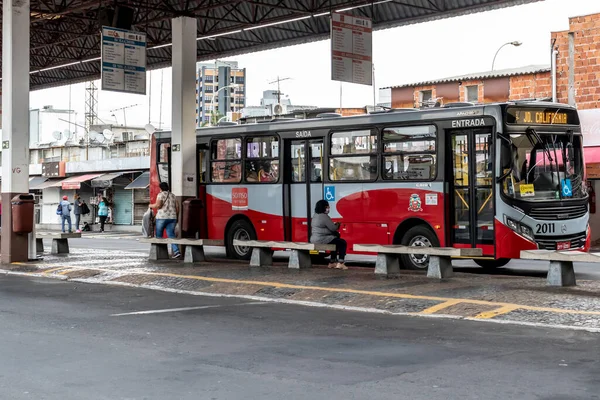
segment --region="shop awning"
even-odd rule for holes
[[[142,171],[121,171],[117,172],[108,173],[101,175],[96,178],[92,179],[91,184],[92,187],[97,187],[106,188],[112,186],[112,181],[116,178],[121,176],[125,174],[137,173]]]
[[[81,183],[91,180],[103,174],[87,174],[83,175],[75,176],[62,180],[60,185],[63,190],[77,189],[76,190],[81,188]]]
[[[584,147],[584,158],[586,170],[587,179],[600,179],[600,147],[595,146],[593,147]]]
[[[38,185],[36,189],[39,190],[40,190],[52,187],[61,187],[61,182],[62,184],[63,179],[50,179],[45,182]]]
[[[29,182],[29,189],[32,190],[39,190],[38,186],[44,184],[48,179],[49,178],[38,176],[34,176],[36,177],[30,177]]]
[[[143,189],[148,188],[148,187],[150,183],[150,174],[148,171],[143,173],[139,176],[131,183],[127,186],[126,185],[125,189]]]

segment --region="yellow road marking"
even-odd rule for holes
[[[64,269],[66,267],[56,267],[58,268],[53,268],[43,271],[42,274],[49,274],[56,271]]]
[[[461,303],[463,301],[456,299],[452,300],[449,300],[438,304],[429,308],[425,309],[425,310],[420,312],[419,314],[433,314],[439,311],[454,305]]]
[[[474,317],[476,319],[490,319],[495,317],[499,315],[506,314],[515,310],[523,307],[513,306],[505,306],[490,311],[484,312],[481,313]]]
[[[333,288],[289,284],[276,282],[243,280],[230,279],[168,273],[130,271],[127,275],[142,275],[162,277],[168,277],[220,283],[246,284],[250,285],[305,290],[310,290],[333,293],[348,293],[381,297],[437,301],[445,303],[450,302],[489,306],[497,306],[498,308],[489,312],[500,311],[495,315],[500,315],[518,309],[533,311],[574,314],[581,315],[591,315],[600,316],[600,311],[595,311],[564,309],[547,307],[531,306],[511,303],[486,301],[481,300],[443,297],[384,292],[355,289]],[[71,266],[63,266],[72,270],[91,270],[105,272],[114,272],[114,270],[98,268],[90,268]],[[29,265],[31,264],[19,263],[19,265]],[[481,313],[476,318],[481,315],[487,313]]]
[[[57,274],[61,275],[65,275],[72,271],[72,268],[67,268],[66,270],[59,273]]]

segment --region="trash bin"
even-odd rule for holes
[[[11,202],[12,214],[12,224],[13,232],[23,234],[33,232],[34,212],[34,196],[30,194],[19,194],[12,198]]]
[[[188,199],[183,202],[182,222],[181,229],[188,235],[198,233],[200,233],[201,228],[203,221],[204,204],[201,199],[195,198],[191,199]]]

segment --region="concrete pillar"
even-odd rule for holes
[[[197,183],[196,176],[196,127],[195,118],[196,106],[195,99],[196,77],[196,45],[197,19],[188,17],[177,17],[172,22],[172,127],[172,192],[179,197],[195,196]],[[193,177],[193,182],[188,179]]]
[[[197,19],[188,17],[179,17],[172,20],[172,106],[171,189],[177,198],[180,205],[185,198],[195,197],[197,193],[198,178],[196,174],[196,159],[197,155],[196,136],[196,104],[195,100],[196,92],[196,77],[197,43],[196,39],[197,29]],[[181,232],[178,232],[178,237],[181,237]],[[181,214],[178,221],[182,221]]]
[[[6,263],[28,261],[28,236],[12,234],[12,216],[10,202],[14,195],[29,192],[29,109],[30,31],[30,0],[25,0],[3,2],[2,51],[2,184],[2,214],[1,259],[2,263]]]

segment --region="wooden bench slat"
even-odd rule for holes
[[[140,241],[141,243],[160,244],[175,244],[187,246],[223,246],[224,242],[222,240],[206,239],[192,239],[184,238],[180,239],[158,238],[141,238]]]
[[[403,246],[405,245],[387,245],[365,244],[355,244],[353,247],[354,251],[363,252],[367,252],[387,254],[424,254],[433,256],[460,257],[482,256],[482,249],[473,248],[469,248],[431,247]]]
[[[49,238],[64,239],[81,238],[81,233],[76,233],[46,232],[36,232],[36,238]]]
[[[335,245],[329,244],[317,244],[302,242],[269,241],[247,240],[249,241],[238,240],[234,240],[233,244],[236,246],[241,246],[261,248],[275,248],[296,250],[317,251],[335,251]]]
[[[520,252],[520,258],[525,259],[547,261],[588,262],[600,262],[600,254],[594,253],[586,253],[578,251],[565,251],[543,250],[525,250]]]

